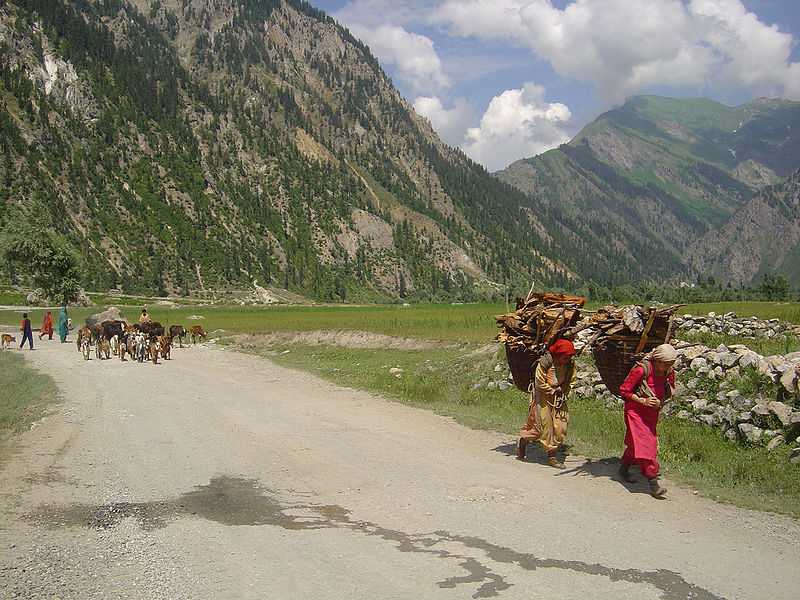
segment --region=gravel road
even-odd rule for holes
[[[671,485],[669,500],[654,501],[641,485],[627,489],[613,478],[615,464],[571,458],[561,474],[537,462],[520,463],[513,459],[513,439],[497,433],[467,430],[448,419],[325,382],[256,357],[204,346],[174,351],[173,360],[157,365],[81,359],[73,344],[42,343],[25,357],[36,367],[53,374],[64,398],[52,413],[14,441],[17,448],[0,469],[0,598],[143,599],[384,599],[459,598],[546,599],[629,598],[637,599],[796,598],[800,584],[800,526],[789,518],[721,506]]]

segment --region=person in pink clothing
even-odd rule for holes
[[[634,482],[635,478],[630,473],[630,466],[638,464],[643,475],[649,480],[650,494],[657,498],[662,498],[668,491],[659,483],[660,466],[657,459],[658,446],[657,427],[661,407],[671,398],[675,384],[675,377],[673,366],[677,356],[676,350],[667,343],[659,346],[639,363],[633,367],[620,388],[620,395],[625,402],[624,413],[626,427],[625,444],[626,448],[621,460],[620,475],[626,482]]]

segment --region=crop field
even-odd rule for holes
[[[263,333],[289,331],[339,330],[355,330],[401,337],[472,343],[490,342],[497,333],[494,316],[507,311],[506,304],[442,304],[345,306],[277,306],[273,307],[185,306],[175,308],[157,305],[147,306],[152,318],[167,326],[173,324],[191,325],[200,323],[208,332],[227,333]],[[773,303],[748,302],[688,305],[682,312],[697,314],[713,311],[720,313],[732,311],[743,317],[753,315],[763,318],[779,318],[800,324],[800,303]],[[69,315],[77,326],[89,315],[101,311],[104,307],[100,305],[91,308],[69,309]],[[21,317],[21,309],[0,311],[0,325],[17,325]],[[136,320],[142,305],[117,305],[128,320]],[[29,313],[35,328],[41,323],[44,310],[36,308]],[[198,316],[203,319],[191,319]]]

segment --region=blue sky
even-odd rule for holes
[[[777,96],[800,100],[800,0],[311,0],[312,4],[334,16],[368,44],[399,89],[417,111],[429,118],[442,137],[493,171],[561,144],[601,113],[635,94],[649,93],[673,96],[705,96],[729,104],[739,104],[759,96]]]

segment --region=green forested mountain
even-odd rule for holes
[[[259,280],[328,300],[378,297],[467,298],[496,289],[507,280],[567,283],[574,274],[554,257],[553,242],[543,231],[530,227],[535,201],[486,173],[459,151],[446,147],[394,88],[366,47],[326,15],[299,0],[11,0],[0,5],[0,227],[8,231],[28,224],[40,232],[53,231],[67,239],[81,258],[88,288],[120,286],[126,290],[184,291]]]
[[[577,245],[592,253],[594,264],[577,268],[583,276],[619,283],[631,280],[696,274],[709,263],[689,257],[689,249],[716,232],[764,186],[778,182],[800,166],[800,102],[761,99],[735,108],[704,99],[675,99],[645,96],[632,98],[623,106],[604,114],[581,131],[570,143],[531,159],[519,161],[497,175],[500,179],[532,195],[546,207],[553,221],[563,224],[563,239],[568,246]],[[718,236],[713,238],[717,246],[726,242]],[[766,238],[774,233],[766,229],[760,233]]]

